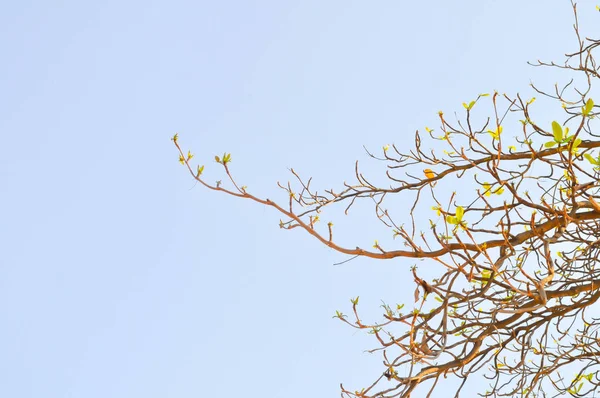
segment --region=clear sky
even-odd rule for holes
[[[327,249],[303,233],[278,229],[279,215],[258,205],[209,192],[196,185],[178,162],[170,137],[178,131],[183,148],[192,150],[211,181],[224,178],[212,157],[225,151],[233,153],[231,167],[240,182],[262,197],[285,200],[275,183],[288,180],[290,166],[322,188],[337,187],[352,177],[356,158],[367,172],[382,169],[368,160],[362,146],[378,151],[384,144],[410,145],[415,130],[436,125],[437,110],[451,114],[482,91],[532,94],[529,81],[550,85],[562,77],[556,72],[527,66],[526,61],[555,59],[575,48],[570,5],[567,0],[363,1],[346,0],[260,1],[21,1],[4,2],[0,16],[0,320],[0,397],[76,397],[272,397],[339,396],[339,383],[353,389],[365,386],[382,371],[380,357],[363,353],[376,342],[331,318],[337,309],[348,313],[351,297],[361,295],[361,306],[370,319],[378,319],[380,300],[410,303],[413,286],[407,261],[378,262],[360,259],[336,267],[332,264],[348,258]],[[369,212],[356,211],[351,218],[334,220],[345,228],[338,235],[348,246],[370,246],[380,228]],[[581,1],[582,31],[598,36],[598,18],[592,1]]]

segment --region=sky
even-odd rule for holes
[[[562,0],[378,1],[146,1],[17,1],[4,3],[0,17],[0,190],[0,397],[273,397],[338,396],[340,383],[352,390],[366,386],[382,372],[381,357],[364,352],[377,342],[332,318],[336,310],[350,312],[350,298],[360,296],[367,319],[379,320],[381,300],[410,303],[414,288],[407,261],[348,260],[300,231],[282,231],[278,226],[280,217],[271,209],[201,188],[179,163],[170,138],[177,132],[183,149],[193,151],[209,182],[224,179],[213,155],[232,153],[231,169],[237,180],[257,196],[285,202],[286,196],[275,183],[291,180],[290,167],[313,180],[320,189],[335,187],[352,179],[356,159],[367,173],[381,172],[381,165],[368,159],[363,146],[376,151],[386,144],[412,145],[414,130],[435,125],[439,109],[450,115],[482,92],[520,93],[532,97],[531,82],[549,86],[566,78],[560,72],[528,66],[526,61],[557,60],[576,47],[570,3]],[[351,247],[371,245],[380,230],[371,210],[359,209],[348,216],[334,219],[340,240]],[[583,33],[598,36],[598,15],[591,0],[579,2]]]

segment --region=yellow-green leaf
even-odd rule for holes
[[[498,126],[494,131],[490,130],[486,131],[493,137],[491,138],[498,140],[500,137],[501,132],[502,134],[503,128],[502,126]]]
[[[455,225],[456,225],[460,222],[457,219],[457,217],[451,216],[447,216],[446,219],[448,223]]]
[[[204,169],[204,165],[200,166],[198,166],[197,169],[197,177],[198,177],[203,173]]]
[[[490,196],[491,194],[490,189],[491,191],[491,185],[489,183],[485,183],[483,184],[484,194],[486,196]]]
[[[600,165],[600,161],[597,159],[593,158],[590,154],[587,153],[583,155],[590,163],[597,166]]]
[[[573,153],[577,153],[578,149],[578,146],[581,144],[582,140],[578,138],[574,140],[571,148],[571,152]]]
[[[179,161],[183,166],[185,163],[185,159],[181,154],[179,157]]]
[[[549,141],[544,144],[545,147],[548,148],[555,146],[557,143],[554,141]]]
[[[590,97],[582,108],[582,113],[584,116],[588,116],[591,112],[593,108],[594,104],[593,100]]]
[[[177,133],[170,139],[176,143],[178,139],[178,133]]]
[[[563,139],[563,130],[561,125],[555,121],[553,121],[552,124],[552,128],[554,139],[557,143],[560,143]]]
[[[188,151],[187,158],[188,161],[192,159],[194,155],[190,152],[192,151]]]
[[[474,107],[475,101],[472,101],[468,104],[467,105],[464,101],[463,103],[464,104],[462,104],[464,108],[468,110],[472,109],[473,105]]]
[[[464,210],[462,206],[458,206],[456,209],[456,217],[459,223],[461,221],[464,213]]]

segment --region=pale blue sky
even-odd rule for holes
[[[409,302],[413,287],[408,268],[413,263],[399,260],[383,263],[361,259],[337,267],[331,264],[346,260],[300,232],[279,230],[279,216],[271,210],[199,188],[180,165],[169,137],[179,131],[181,144],[206,164],[207,179],[223,179],[212,156],[232,152],[231,168],[241,183],[260,196],[286,200],[275,183],[289,179],[289,166],[328,189],[352,178],[354,160],[359,159],[367,171],[381,168],[367,161],[362,145],[378,151],[385,143],[410,144],[414,130],[435,125],[438,109],[451,114],[483,91],[532,94],[528,82],[555,83],[556,72],[528,67],[526,60],[557,59],[575,45],[569,1],[349,1],[229,1],[104,1],[7,1],[0,13],[0,176],[2,205],[0,209],[0,397],[273,397],[338,396],[341,381],[349,388],[363,387],[382,371],[380,357],[362,353],[376,342],[331,318],[336,309],[348,312],[350,297],[361,295],[361,307],[373,320],[381,314],[380,301]],[[337,235],[350,246],[372,244],[380,228],[369,212],[356,211],[354,218],[333,220],[344,227]],[[584,33],[592,36],[599,31],[593,1],[580,2]]]

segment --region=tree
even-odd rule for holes
[[[415,132],[413,149],[405,151],[385,145],[380,155],[368,152],[373,159],[386,163],[390,186],[377,186],[362,174],[357,163],[355,171],[356,182],[320,192],[312,188],[310,182],[291,170],[296,182],[278,185],[286,194],[285,204],[260,197],[238,183],[230,170],[231,154],[214,157],[223,169],[228,182],[208,183],[203,176],[204,166],[192,167],[192,152],[181,149],[177,133],[172,139],[179,152],[179,161],[186,166],[197,182],[209,189],[274,208],[284,217],[279,226],[284,229],[300,228],[330,248],[350,256],[365,256],[373,259],[412,258],[437,264],[438,276],[427,281],[414,265],[411,270],[415,281],[414,308],[385,304],[382,319],[375,323],[364,323],[358,313],[359,298],[353,298],[350,317],[338,311],[336,317],[351,327],[372,333],[378,345],[372,351],[382,352],[383,367],[373,383],[360,390],[342,389],[342,397],[408,397],[415,391],[429,395],[449,377],[458,379],[457,397],[468,380],[481,373],[489,382],[489,388],[480,396],[589,396],[600,386],[600,321],[590,310],[600,296],[600,170],[600,134],[594,133],[598,112],[591,95],[593,82],[600,76],[593,54],[600,41],[579,36],[576,3],[572,3],[578,48],[560,64],[538,61],[535,66],[565,69],[574,79],[550,92],[533,86],[537,94],[557,105],[560,117],[547,125],[537,122],[535,99],[497,93],[481,94],[464,106],[464,115],[453,122],[439,111],[439,134],[427,127],[426,134]],[[342,246],[334,238],[334,224],[319,222],[329,208],[342,207],[347,213],[358,201],[372,202],[377,216],[403,248],[389,248],[375,241],[372,248]],[[387,203],[396,196],[412,204],[402,221],[387,208]],[[439,139],[446,147],[441,155],[426,144]],[[487,106],[492,110],[489,117],[479,117],[474,112]],[[429,232],[417,230],[420,225],[429,225]],[[449,189],[460,183],[459,193]]]

